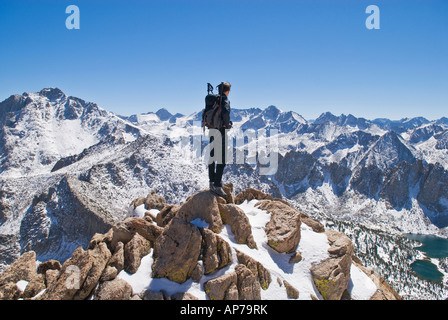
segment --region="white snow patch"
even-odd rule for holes
[[[25,291],[26,288],[29,282],[25,280],[21,280],[17,282],[16,285],[17,286],[19,290],[24,291]]]
[[[377,289],[376,285],[373,282],[364,272],[354,265],[352,263],[350,273],[351,276],[347,288],[347,290],[351,298],[355,300],[369,300],[376,291]]]
[[[144,204],[138,206],[133,210],[132,215],[133,216],[141,218],[143,218],[145,214],[146,210]]]
[[[149,211],[152,215],[153,213],[156,217],[160,210],[156,209],[152,209],[148,210],[146,209],[144,204],[142,204],[134,208],[132,204],[128,209],[127,216],[128,217],[135,217],[144,218],[147,211],[148,212]]]

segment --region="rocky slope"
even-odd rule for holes
[[[353,253],[353,245],[347,236],[339,232],[325,229],[320,222],[296,210],[283,200],[275,198],[256,189],[248,189],[234,196],[233,187],[230,183],[225,189],[227,194],[226,199],[214,196],[207,189],[194,194],[181,205],[168,205],[163,197],[154,193],[133,202],[135,208],[143,206],[146,211],[144,217],[131,216],[113,225],[102,233],[97,233],[92,237],[86,250],[81,247],[76,248],[69,259],[62,263],[54,259],[37,263],[35,251],[27,251],[0,275],[0,299],[73,300],[89,299],[98,300],[180,300],[199,299],[222,300],[255,300],[268,297],[295,299],[402,299],[375,271],[363,266]],[[139,285],[133,285],[132,275],[148,271],[152,271],[144,276],[154,279],[164,279],[164,286],[155,288],[151,283],[139,291]],[[242,208],[250,204],[267,223],[254,228],[249,217]],[[196,284],[199,289],[193,294],[190,290],[171,292],[187,282]],[[269,269],[273,262],[286,269],[281,272],[275,268]],[[307,249],[307,242],[314,243],[313,255]],[[261,255],[262,251],[269,252],[267,256]],[[324,245],[315,245],[317,239]],[[265,236],[258,237],[260,230]],[[323,250],[320,255],[315,250]]]

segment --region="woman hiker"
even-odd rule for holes
[[[231,129],[232,123],[230,120],[230,102],[228,98],[231,86],[230,83],[222,82],[218,87],[219,94],[221,101],[221,115],[223,124],[221,128],[209,130],[210,148],[210,157],[208,166],[208,170],[210,187],[210,191],[216,194],[216,195],[225,197],[227,195],[222,188],[222,178],[226,161],[226,129]],[[215,150],[216,152],[216,158],[215,155]]]

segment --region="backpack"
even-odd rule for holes
[[[205,107],[202,112],[202,125],[204,132],[206,127],[210,129],[221,129],[223,126],[223,121],[221,113],[222,113],[221,98],[220,94],[213,94],[213,86],[208,82],[207,87],[208,94],[205,98]]]

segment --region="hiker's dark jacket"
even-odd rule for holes
[[[222,105],[221,104],[222,109],[221,113],[224,123],[225,127],[229,129],[232,127],[232,123],[230,120],[230,102],[227,96],[223,94],[221,97]]]

